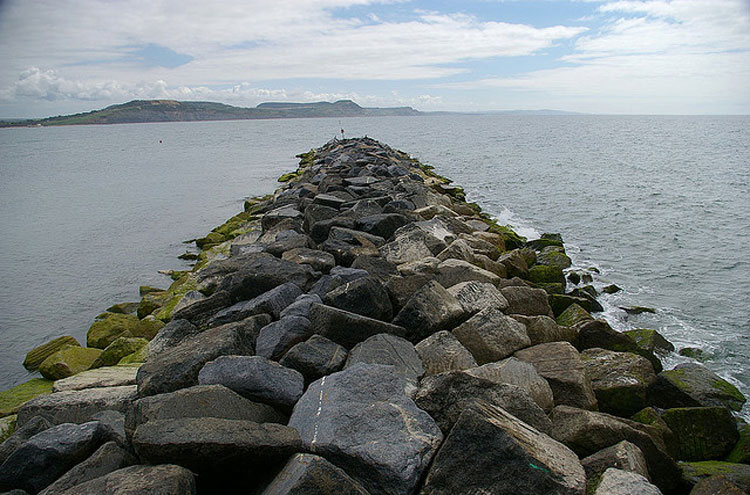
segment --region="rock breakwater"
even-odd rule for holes
[[[7,438],[0,447],[0,492],[59,494],[95,493],[432,494],[550,494],[701,493],[708,486],[750,489],[748,431],[733,415],[746,399],[730,384],[697,363],[663,371],[658,353],[671,352],[667,342],[651,329],[620,334],[595,316],[600,307],[589,274],[572,270],[559,233],[527,241],[467,201],[462,189],[404,153],[368,138],[333,141],[302,155],[298,170],[283,176],[284,185],[272,195],[246,201],[245,210],[194,243],[200,248],[193,270],[169,273],[175,281],[167,290],[141,287],[141,302],[115,304],[92,323],[85,348],[67,336],[30,351],[25,364],[45,376],[0,394],[1,433]]]

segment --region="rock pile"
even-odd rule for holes
[[[85,348],[70,338],[57,339],[30,352],[26,364],[54,382],[52,392],[37,383],[16,390],[3,415],[18,413],[2,430],[11,435],[0,447],[0,491],[51,495],[89,493],[141,493],[386,494],[568,494],[683,493],[719,485],[729,493],[750,488],[746,428],[738,428],[734,415],[745,399],[734,387],[698,364],[662,371],[658,355],[668,343],[642,329],[628,337],[590,315],[601,310],[589,274],[572,271],[560,235],[548,234],[528,242],[466,201],[462,190],[407,155],[367,138],[332,142],[301,156],[300,167],[274,195],[247,201],[244,211],[196,242],[201,250],[192,271],[171,273],[175,281],[167,291],[143,287],[141,303],[114,305],[91,326]]]

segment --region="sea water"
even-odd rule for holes
[[[624,291],[601,297],[607,319],[616,329],[656,328],[679,348],[689,346],[705,350],[705,364],[750,395],[750,263],[746,255],[750,226],[750,117],[441,115],[437,116],[331,119],[305,119],[3,129],[0,133],[0,390],[33,377],[20,365],[27,350],[59,335],[72,335],[84,344],[86,331],[96,315],[115,302],[138,301],[138,285],[168,286],[170,282],[158,269],[185,269],[188,265],[175,258],[189,247],[182,242],[203,235],[242,209],[242,199],[274,191],[278,175],[296,168],[295,155],[326,143],[344,128],[346,137],[367,135],[411,154],[464,187],[469,199],[531,239],[544,232],[560,232],[577,269],[597,268],[596,287],[617,283]],[[656,314],[629,315],[619,307],[634,305],[654,307]],[[674,354],[666,359],[667,367],[686,360]]]

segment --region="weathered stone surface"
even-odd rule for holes
[[[16,431],[16,415],[9,415],[11,416],[0,417],[0,444],[1,444]],[[0,460],[0,465],[2,462]]]
[[[33,378],[33,379],[11,388],[0,393],[0,416],[7,416],[17,413],[21,406],[30,400],[41,395],[52,393],[53,382],[42,378]]]
[[[737,427],[740,438],[726,459],[729,462],[750,464],[750,426],[744,421],[738,421]]]
[[[104,434],[99,422],[89,422],[82,424],[61,424],[45,430],[35,435],[12,453],[0,467],[0,490],[4,491],[19,488],[32,493],[37,493],[49,485],[71,468],[91,455],[103,441]]]
[[[440,330],[451,329],[467,316],[459,302],[440,284],[435,281],[430,281],[421,287],[408,301],[395,317],[393,323],[406,329],[406,338],[413,342],[417,342]]]
[[[392,241],[380,247],[379,251],[380,255],[388,261],[397,265],[416,261],[434,255],[429,248],[422,237],[413,235],[403,235],[397,237]]]
[[[481,311],[453,330],[453,335],[472,353],[478,364],[483,364],[498,361],[509,356],[518,350],[529,346],[530,342],[524,325],[511,318],[494,308],[488,308]]]
[[[348,369],[322,378],[312,383],[295,408],[289,424],[300,432],[304,448],[310,452],[324,456],[342,468],[371,492],[391,495],[412,493],[442,440],[442,434],[433,420],[404,394],[404,381],[389,366],[359,364]]]
[[[624,331],[623,333],[635,341],[639,347],[650,352],[664,354],[675,351],[674,345],[665,338],[658,332],[652,329],[634,329]]]
[[[266,315],[256,315],[241,321],[220,326],[203,332],[184,341],[174,348],[153,358],[150,356],[147,362],[140,367],[137,375],[138,391],[140,396],[145,396],[168,392],[198,384],[198,374],[205,363],[225,355],[247,355],[253,353],[256,335],[262,327],[269,323],[270,317]]]
[[[550,411],[554,406],[553,393],[547,381],[537,371],[533,365],[514,357],[510,357],[501,361],[487,364],[466,370],[468,374],[500,384],[508,384],[517,386],[525,389],[534,401],[546,412]]]
[[[478,267],[468,262],[455,259],[447,259],[439,264],[437,269],[436,280],[445,287],[450,287],[459,283],[465,282],[474,281],[496,285],[500,282],[501,277],[487,270]]]
[[[44,360],[39,366],[39,370],[43,377],[50,380],[56,380],[68,377],[89,369],[96,360],[102,353],[100,349],[87,348],[76,346],[68,346],[54,353]]]
[[[28,371],[34,371],[38,369],[40,364],[48,357],[60,350],[69,346],[80,346],[76,339],[70,336],[62,336],[36,347],[27,353],[23,365]]]
[[[153,358],[166,351],[176,346],[183,341],[199,333],[199,329],[187,320],[179,319],[174,319],[165,325],[149,343],[149,355]]]
[[[365,216],[359,218],[356,225],[359,230],[387,239],[391,238],[395,231],[409,222],[409,218],[404,215],[397,213],[385,213]]]
[[[702,365],[691,363],[678,364],[674,369],[659,373],[657,380],[649,389],[649,399],[652,404],[663,408],[676,407],[724,406],[736,411],[740,410],[746,399],[737,388]]]
[[[296,344],[305,340],[311,336],[312,332],[310,321],[306,318],[299,316],[289,316],[267,325],[261,329],[256,342],[256,355],[269,359],[278,361],[290,348]]]
[[[359,256],[352,262],[352,268],[362,269],[367,271],[374,279],[378,280],[381,284],[385,284],[390,278],[399,275],[396,265],[379,256]]]
[[[551,422],[542,409],[535,403],[526,390],[514,385],[497,383],[462,372],[454,371],[426,377],[422,382],[415,398],[417,405],[433,417],[444,434],[448,434],[463,410],[480,400],[504,409],[519,419],[543,432],[549,433],[551,429]]]
[[[143,338],[135,337],[119,337],[103,350],[92,364],[90,368],[100,368],[104,366],[114,366],[124,357],[136,352],[145,346],[149,345],[149,341]]]
[[[668,409],[662,413],[662,418],[675,435],[677,442],[677,459],[688,461],[721,460],[729,453],[739,439],[736,423],[728,409],[722,406],[715,407],[693,407]]]
[[[282,284],[250,300],[237,303],[216,313],[209,323],[209,325],[214,326],[241,320],[251,316],[265,313],[271,315],[274,319],[278,319],[282,310],[294,302],[302,293],[301,289],[292,282]]]
[[[426,495],[438,494],[485,493],[514,495],[522,493],[546,493],[583,495],[585,488],[585,475],[576,455],[563,445],[519,420],[501,409],[487,404],[478,404],[464,410],[440,449],[427,476],[422,493]]]
[[[276,234],[275,240],[265,246],[265,251],[275,256],[280,257],[286,252],[294,249],[305,248],[310,248],[314,244],[310,237],[305,234],[300,233],[293,230],[285,230]]]
[[[590,379],[598,404],[599,410],[620,416],[630,416],[646,406],[646,389],[656,381],[656,376],[650,363],[643,357],[630,353],[616,352],[598,348],[593,348],[582,351],[581,356],[586,373]]]
[[[66,391],[38,397],[28,402],[19,410],[17,421],[19,426],[23,425],[35,416],[42,416],[53,424],[72,423],[83,423],[91,420],[93,415],[104,410],[114,410],[124,412],[129,405],[136,397],[136,386],[131,386],[108,387]]]
[[[738,464],[726,462],[714,461],[702,461],[698,462],[681,462],[680,466],[683,476],[689,485],[694,485],[702,480],[719,474],[723,475],[726,479],[740,488],[747,494],[750,489],[750,466],[745,464]]]
[[[555,342],[533,346],[516,352],[514,356],[533,365],[542,377],[547,380],[552,390],[556,404],[568,405],[588,409],[597,409],[597,402],[589,378],[586,374],[584,365],[578,352],[572,345],[566,342]]]
[[[341,469],[319,456],[299,453],[294,455],[261,495],[369,495],[367,491]]]
[[[280,314],[280,319],[289,316],[301,316],[307,318],[311,305],[317,303],[322,303],[321,297],[316,294],[303,294],[298,296],[295,301],[284,309]]]
[[[718,474],[720,475],[714,475],[704,478],[697,482],[690,492],[690,495],[746,495],[747,492],[734,483],[724,475]]]
[[[341,285],[327,293],[324,299],[324,304],[364,316],[384,321],[390,321],[393,317],[393,309],[387,292],[380,282],[368,276],[359,278]]]
[[[543,290],[522,286],[509,286],[501,289],[501,292],[508,302],[508,307],[505,313],[531,316],[538,315],[543,315],[551,317],[553,314],[550,306],[549,306],[547,293]]]
[[[106,475],[119,469],[135,464],[136,460],[133,455],[124,450],[114,442],[111,441],[104,444],[95,451],[91,456],[68,471],[56,481],[41,492],[40,495],[62,495],[68,489],[86,482]]]
[[[138,316],[114,313],[104,313],[92,324],[87,333],[87,346],[97,348],[104,349],[117,338],[124,335],[132,335],[132,331],[138,324],[139,321]]]
[[[309,316],[314,333],[321,335],[349,349],[370,337],[382,333],[387,333],[400,336],[406,336],[406,330],[400,326],[391,324],[325,305],[319,304],[313,304],[310,309]]]
[[[437,269],[441,262],[440,260],[434,257],[427,257],[415,261],[398,265],[397,269],[400,275],[404,277],[407,277],[415,275],[423,275],[432,278],[437,274]]]
[[[163,464],[164,465],[150,466],[141,465],[127,467],[78,485],[65,491],[62,495],[89,495],[94,493],[104,495],[139,495],[143,494],[158,495],[196,495],[196,486],[194,476],[188,469],[175,465]]]
[[[123,412],[114,410],[104,410],[92,415],[91,420],[94,421],[98,421],[102,426],[104,430],[106,439],[110,441],[114,441],[120,446],[127,449],[130,449],[130,444],[125,432],[125,415]]]
[[[433,375],[448,371],[458,371],[476,367],[477,363],[471,353],[458,340],[451,332],[443,330],[433,334],[420,342],[414,347],[423,364],[426,376]]]
[[[663,369],[660,360],[651,352],[640,348],[627,336],[611,328],[607,322],[603,320],[591,320],[583,323],[578,326],[578,336],[574,345],[580,351],[591,348],[600,348],[618,352],[630,352],[641,356],[647,359],[652,365],[657,374]]]
[[[369,338],[354,347],[349,353],[344,369],[349,368],[359,363],[390,365],[394,367],[395,372],[403,377],[409,386],[415,391],[418,381],[424,374],[424,368],[422,362],[413,345],[407,340],[397,336],[386,334],[380,334]]]
[[[208,362],[200,371],[198,380],[201,385],[207,385],[218,384],[226,386],[246,398],[286,410],[291,409],[303,393],[304,381],[301,373],[259,356],[221,356],[214,361]]]
[[[567,327],[558,325],[553,318],[543,315],[531,316],[512,314],[510,316],[526,326],[526,330],[532,345],[544,343],[565,341],[570,342],[575,342],[577,335],[577,329],[574,327]]]
[[[134,385],[138,368],[137,366],[109,366],[85,371],[74,376],[56,381],[53,386],[53,392],[58,392],[87,389],[90,388],[124,386],[129,385]]]
[[[633,494],[646,495],[662,495],[661,491],[640,474],[611,467],[607,469],[601,477],[599,484],[593,495],[629,495]]]
[[[508,278],[509,277],[520,277],[524,279],[528,277],[528,265],[524,257],[519,249],[515,249],[511,251],[503,253],[498,257],[497,262],[503,264],[506,268]]]
[[[636,473],[650,480],[647,463],[642,451],[633,443],[624,440],[614,445],[601,450],[581,460],[583,466],[586,473],[587,483],[587,491],[591,490],[593,491],[598,484],[602,474],[609,468],[615,468]]]
[[[593,317],[584,308],[574,302],[568,306],[563,312],[556,316],[556,321],[559,325],[571,327],[577,325],[584,324],[582,323],[593,321]]]
[[[492,283],[484,283],[473,281],[459,283],[446,289],[459,301],[466,313],[475,314],[484,309],[493,308],[504,312],[508,307],[508,302],[498,289]]]
[[[282,254],[282,259],[300,264],[309,264],[314,270],[327,273],[335,266],[335,260],[333,255],[325,251],[306,248],[295,248],[287,251]]]
[[[623,440],[627,440],[639,447],[645,456],[652,481],[665,493],[685,493],[680,471],[673,459],[665,452],[663,444],[650,435],[649,427],[638,423],[606,414],[565,406],[557,405],[552,413],[553,431],[552,436],[569,447],[581,457],[588,456]]]
[[[456,239],[447,247],[436,255],[436,256],[441,262],[450,259],[454,259],[466,261],[470,263],[474,263],[475,256],[468,242],[462,239]]]
[[[340,370],[346,362],[347,352],[345,348],[320,335],[313,335],[309,339],[294,346],[288,351],[280,361],[283,366],[299,371],[304,377],[307,384],[321,377]]]
[[[415,240],[419,240],[424,243],[432,254],[436,254],[446,248],[455,238],[455,236],[442,220],[438,218],[431,219],[433,220],[412,222],[397,230],[394,234],[396,240],[403,238],[409,238]]]
[[[426,284],[433,279],[429,276],[425,275],[409,275],[405,276],[398,276],[390,278],[385,284],[385,287],[388,292],[394,311],[397,314],[406,304],[413,295]]]
[[[235,301],[229,291],[225,290],[218,290],[209,296],[176,310],[172,314],[172,318],[179,320],[186,320],[198,327],[202,327],[206,325],[217,312],[229,306]]]
[[[48,429],[54,425],[42,417],[34,417],[18,428],[0,445],[0,464],[2,464],[11,454],[28,440],[36,434]]]
[[[330,229],[328,237],[321,247],[324,250],[332,254],[338,263],[349,267],[356,257],[362,255],[366,255],[375,256],[379,255],[378,247],[383,245],[386,241],[381,237],[356,230],[335,226]]]

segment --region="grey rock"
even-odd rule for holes
[[[350,267],[337,266],[332,269],[330,274],[336,281],[339,285],[351,282],[359,278],[366,277],[370,275],[366,270]]]
[[[583,466],[586,473],[588,490],[594,490],[602,474],[609,468],[615,468],[636,473],[650,481],[646,460],[641,450],[633,443],[624,440],[614,445],[601,450],[581,460]]]
[[[302,294],[301,289],[295,284],[290,282],[278,286],[250,300],[237,303],[220,311],[213,317],[209,323],[210,326],[217,326],[223,324],[242,320],[251,316],[262,314],[270,314],[274,319],[278,319],[282,310],[294,302],[296,298]]]
[[[327,305],[379,320],[390,321],[393,316],[392,306],[387,292],[379,282],[370,276],[355,279],[336,288],[327,293],[324,300]]]
[[[278,361],[290,348],[296,344],[305,340],[311,336],[312,332],[310,321],[307,318],[299,316],[288,316],[275,322],[270,323],[261,329],[256,342],[256,355],[269,359]]]
[[[265,251],[275,256],[280,257],[286,252],[292,250],[302,248],[309,248],[313,246],[313,240],[305,234],[302,234],[293,230],[287,230],[276,233],[275,241],[266,245]]]
[[[286,410],[291,409],[303,393],[304,379],[301,373],[259,356],[221,356],[214,361],[208,362],[200,371],[198,380],[201,385],[207,385],[218,384],[226,386],[246,398]]]
[[[265,213],[262,218],[262,225],[264,232],[268,231],[274,226],[287,219],[300,220],[304,217],[301,212],[289,204]]]
[[[674,407],[697,407],[722,406],[737,411],[741,409],[746,399],[734,386],[702,365],[694,363],[685,363],[676,366],[673,370],[667,370],[659,373],[657,380],[649,389],[649,402],[659,407],[669,408]]]
[[[406,276],[394,276],[385,283],[385,287],[388,292],[395,314],[402,309],[414,294],[433,278],[423,275],[408,275]]]
[[[17,449],[33,436],[52,427],[54,425],[42,416],[33,417],[21,426],[0,445],[0,465]]]
[[[456,238],[455,234],[451,231],[441,219],[436,218],[424,221],[412,222],[397,230],[394,234],[395,239],[408,238],[421,241],[429,250],[432,254],[436,254],[443,250]]]
[[[701,479],[698,481],[690,492],[690,495],[747,495],[746,491],[740,488],[739,484],[734,483],[726,475],[715,475]]]
[[[544,315],[528,316],[524,315],[512,314],[510,316],[526,326],[527,333],[531,341],[531,345],[535,345],[543,343],[566,341],[571,343],[576,341],[578,333],[576,327],[568,327],[559,325],[551,317]]]
[[[92,494],[107,495],[196,495],[196,486],[194,476],[188,469],[175,465],[163,464],[165,465],[149,466],[141,465],[127,467],[78,485],[63,492],[64,495],[88,495]]]
[[[397,336],[386,334],[380,334],[369,338],[355,346],[349,353],[344,369],[349,368],[359,363],[390,365],[394,367],[395,372],[403,377],[407,383],[407,396],[409,388],[416,392],[416,387],[419,380],[424,374],[423,364],[415,349],[414,345],[405,339]]]
[[[740,438],[735,420],[728,408],[720,406],[712,407],[689,407],[668,409],[662,413],[661,417],[677,439],[677,450],[675,458],[687,461],[722,460],[729,454]]]
[[[662,370],[662,365],[659,359],[651,352],[645,349],[640,348],[631,338],[611,328],[607,322],[603,320],[594,320],[582,323],[578,325],[578,336],[574,344],[579,351],[591,348],[600,348],[620,352],[630,352],[642,356],[651,362],[655,372],[658,373]]]
[[[439,451],[427,476],[422,493],[426,495],[468,493],[485,493],[514,495],[523,493],[584,494],[586,481],[584,471],[575,454],[563,445],[519,420],[502,409],[486,404],[480,403],[464,410]]]
[[[351,264],[357,256],[364,255],[377,256],[379,253],[378,247],[385,243],[384,238],[356,230],[340,227],[331,227],[328,237],[322,245],[322,249],[332,254],[338,263],[347,266]]]
[[[137,366],[108,366],[84,371],[73,376],[55,381],[53,388],[53,392],[59,392],[77,390],[82,390],[88,388],[108,387],[134,385],[136,380]]]
[[[196,301],[191,304],[173,312],[171,317],[178,320],[182,319],[187,320],[196,326],[201,327],[205,325],[211,319],[215,313],[228,306],[233,302],[231,295],[228,291],[220,290],[207,297]]]
[[[422,236],[414,236],[404,235],[395,238],[394,240],[380,247],[379,251],[380,255],[390,262],[397,265],[416,261],[433,255]]]
[[[494,308],[488,308],[481,311],[453,330],[453,335],[472,353],[478,364],[483,364],[498,361],[512,355],[515,351],[530,346],[530,340],[526,332],[525,326]]]
[[[174,319],[162,327],[155,337],[149,342],[149,355],[153,358],[174,347],[183,341],[198,334],[200,332],[198,328],[187,320]]]
[[[471,281],[476,281],[496,285],[500,283],[501,277],[487,270],[478,267],[468,262],[455,259],[448,259],[438,264],[438,272],[435,279],[445,287],[450,287],[459,283]]]
[[[502,254],[498,257],[497,262],[504,265],[506,269],[508,277],[514,277],[527,278],[528,274],[528,265],[520,250],[516,249]]]
[[[409,222],[409,218],[404,215],[397,213],[384,213],[380,214],[371,215],[360,217],[357,221],[357,228],[365,232],[387,239],[391,238],[395,231]]]
[[[311,452],[325,457],[342,468],[371,492],[391,495],[412,493],[442,440],[442,434],[433,420],[404,394],[404,381],[389,366],[359,364],[348,369],[322,378],[312,383],[295,407],[289,424],[300,432],[304,448]]]
[[[261,495],[369,495],[367,491],[341,469],[332,464],[322,457],[310,454],[299,453],[294,455]]]
[[[448,371],[458,371],[476,367],[477,364],[471,353],[455,337],[451,332],[443,330],[433,334],[420,342],[414,347],[423,364],[426,376],[442,373]]]
[[[179,301],[174,307],[173,312],[178,312],[190,305],[206,298],[206,296],[198,291],[192,290],[185,293]]]
[[[597,399],[599,410],[620,416],[628,417],[645,408],[647,387],[655,383],[656,377],[651,364],[643,357],[630,353],[617,352],[596,348],[584,350],[581,354],[581,358]]]
[[[475,314],[484,309],[493,308],[504,312],[508,307],[508,302],[499,290],[492,283],[484,283],[473,281],[469,281],[460,283],[448,288],[448,292],[452,294],[459,302],[467,313]]]
[[[646,495],[662,495],[661,491],[640,474],[615,468],[609,468],[603,474],[594,495],[629,495],[633,494]]]
[[[260,329],[271,321],[269,315],[256,315],[241,321],[220,326],[206,331],[181,343],[176,347],[154,358],[150,357],[145,364],[140,367],[137,375],[138,391],[140,396],[145,396],[168,392],[198,384],[198,373],[206,363],[224,355],[245,355],[253,353],[255,340]]]
[[[290,349],[279,362],[284,366],[299,371],[304,377],[306,382],[309,383],[321,377],[340,370],[346,362],[347,352],[345,348],[320,335],[314,335],[306,341],[297,344]]]
[[[545,412],[549,412],[554,406],[553,392],[547,381],[537,372],[535,367],[531,364],[520,360],[515,357],[510,357],[500,361],[465,370],[468,374],[500,384],[511,384],[525,389],[531,397]]]
[[[337,216],[332,218],[319,221],[314,223],[310,228],[310,235],[313,240],[318,243],[322,243],[328,239],[331,229],[335,227],[339,227],[352,230],[356,226],[356,222],[354,218],[343,216]]]
[[[437,275],[439,266],[441,262],[438,258],[429,256],[415,261],[398,265],[397,269],[400,275],[404,277],[415,275],[423,275],[432,278]]]
[[[387,333],[404,337],[406,331],[403,327],[363,316],[336,308],[320,304],[313,304],[310,309],[309,316],[314,333],[321,335],[349,349],[370,337],[382,333]]]
[[[105,437],[110,440],[115,442],[120,446],[124,448],[129,448],[129,442],[125,430],[125,415],[122,411],[109,410],[105,410],[97,413],[92,416],[92,420],[100,422],[105,433]]]
[[[91,456],[68,471],[56,481],[41,492],[40,495],[61,495],[68,489],[86,482],[106,475],[119,469],[135,464],[136,460],[133,455],[119,447],[115,442],[111,441],[104,444],[95,451]]]
[[[128,406],[137,396],[136,386],[131,386],[92,388],[81,390],[61,392],[40,396],[26,403],[18,412],[17,425],[22,426],[35,416],[43,417],[53,424],[58,425],[64,423],[84,423],[90,421],[96,413],[106,410],[114,410],[124,412]]]
[[[500,384],[457,371],[430,376],[423,379],[415,399],[418,406],[432,416],[445,435],[449,432],[464,409],[481,400],[504,409],[526,423],[548,434],[553,426],[545,413],[533,400],[525,389],[509,384]]]
[[[547,293],[541,289],[536,289],[529,287],[511,286],[500,289],[509,304],[507,311],[508,314],[517,314],[530,316],[541,315],[553,317],[553,313],[548,301]]]
[[[362,269],[367,271],[374,279],[378,280],[381,284],[385,284],[390,278],[399,275],[396,265],[379,256],[359,256],[352,262],[352,268]]]
[[[0,490],[4,491],[19,488],[32,493],[37,493],[48,486],[72,467],[89,457],[102,443],[105,434],[99,422],[89,422],[80,425],[69,423],[58,425],[36,434],[12,453],[0,467]]]
[[[417,342],[440,330],[452,328],[468,316],[460,304],[442,285],[435,281],[430,281],[421,287],[408,301],[395,317],[392,323],[404,327],[407,331],[406,338],[413,342]]]
[[[282,259],[300,264],[309,264],[314,270],[327,273],[335,266],[335,258],[329,253],[321,250],[317,250],[306,248],[297,248],[286,251],[282,255]]]
[[[465,261],[470,263],[474,263],[475,256],[469,244],[464,239],[456,239],[447,247],[436,255],[436,256],[441,262],[450,259],[455,259]]]
[[[322,303],[321,297],[316,294],[304,294],[297,297],[295,301],[284,309],[280,314],[280,319],[289,316],[301,316],[307,318],[311,305],[317,303]]]
[[[338,209],[344,204],[346,203],[346,200],[337,197],[329,194],[317,194],[313,200],[313,204],[316,204]]]
[[[312,229],[312,226],[320,221],[332,219],[339,215],[339,211],[337,209],[321,205],[314,204],[307,207],[304,214],[304,227],[309,233]],[[319,242],[325,239],[325,237],[322,239],[317,239]],[[325,234],[327,238],[327,231]]]
[[[596,398],[589,378],[586,374],[584,365],[577,350],[568,342],[555,342],[553,343],[539,344],[516,352],[514,357],[532,364],[540,375],[548,381],[554,396],[555,404],[591,409],[597,409]]]

